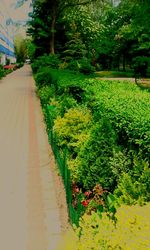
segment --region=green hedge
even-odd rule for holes
[[[133,150],[138,153],[141,152],[144,158],[148,160],[150,153],[150,94],[146,91],[141,91],[136,85],[129,83],[125,82],[121,82],[105,81],[89,80],[89,87],[88,91],[94,95],[95,99],[92,104],[92,108],[94,111],[95,120],[101,119],[101,117],[107,118],[111,123],[117,134],[118,138],[118,144],[124,146],[128,149]],[[90,101],[91,96],[89,96]]]
[[[37,83],[39,96],[43,105],[48,103],[51,108],[51,117],[53,120],[56,139],[61,153],[65,147],[68,151],[67,164],[71,171],[71,177],[82,190],[92,190],[96,184],[100,184],[102,188],[114,193],[120,203],[133,204],[137,202],[142,204],[150,199],[150,192],[148,182],[150,175],[149,165],[150,145],[150,103],[149,92],[140,90],[136,85],[130,83],[92,79],[81,74],[77,74],[70,71],[54,69],[47,67],[39,70],[35,77]],[[90,114],[90,119],[87,124],[87,118],[82,114]],[[80,116],[84,116],[82,120]]]
[[[49,67],[58,69],[59,67],[60,61],[57,55],[44,55],[39,57],[35,60],[34,61],[31,66],[32,66],[32,69],[34,73],[36,73],[41,69],[43,70],[44,67]]]
[[[5,72],[2,65],[0,65],[0,79],[5,76],[6,73]]]

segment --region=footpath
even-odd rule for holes
[[[57,246],[67,225],[67,211],[65,203],[65,196],[61,184],[54,173],[54,159],[49,145],[39,100],[36,96],[34,82],[32,75],[31,69],[29,65],[25,65],[24,67],[8,75],[0,81],[0,250],[56,250]],[[58,196],[61,197],[58,205]],[[60,203],[62,199],[63,204]]]

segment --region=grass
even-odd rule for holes
[[[114,78],[112,77],[116,78],[114,77],[121,77],[119,78],[124,77],[122,78],[126,77],[127,78],[134,77],[134,73],[132,71],[128,72],[130,71],[125,72],[121,71],[100,71],[95,73],[97,77]]]

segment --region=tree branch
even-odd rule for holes
[[[97,1],[95,0],[92,1],[90,0],[87,1],[75,3],[70,3],[66,4],[62,7],[61,12],[65,10],[65,9],[70,7],[81,6],[90,4],[92,2]]]

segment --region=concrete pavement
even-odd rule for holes
[[[50,149],[48,145],[42,114],[39,102],[35,94],[35,89],[30,66],[27,65],[22,68],[10,74],[0,81],[0,250],[56,250],[57,246],[62,234],[62,222],[60,216],[60,210],[57,201],[55,189],[55,184],[52,171],[50,167],[52,163],[52,159],[49,153]]]

